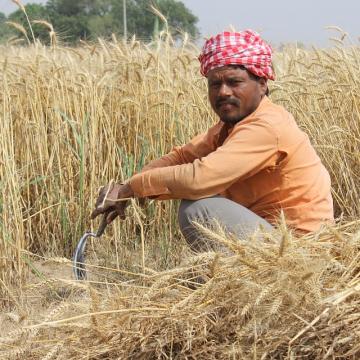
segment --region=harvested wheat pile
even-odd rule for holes
[[[208,233],[211,237],[229,248],[233,254],[227,257],[214,253],[206,253],[188,258],[182,266],[165,272],[148,271],[130,280],[115,283],[78,283],[62,280],[47,280],[48,287],[68,294],[57,301],[45,305],[50,306],[41,323],[27,319],[20,327],[0,339],[1,358],[52,359],[207,359],[250,358],[254,359],[281,358],[296,359],[359,358],[360,351],[360,222],[355,222],[332,228],[327,228],[315,235],[296,238],[284,228],[279,234],[265,235],[265,241],[241,241],[230,238],[220,231]],[[31,290],[41,295],[44,285],[40,284]]]

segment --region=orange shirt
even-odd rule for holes
[[[131,187],[137,197],[155,196],[159,199],[186,199],[195,200],[220,194],[244,206],[271,223],[275,224],[282,209],[289,227],[304,231],[316,231],[323,222],[333,221],[333,201],[332,203],[330,177],[311,144],[307,135],[299,129],[293,117],[282,107],[274,104],[265,96],[257,109],[233,127],[228,128],[221,120],[204,134],[198,136],[182,147],[176,147],[169,154],[151,162],[140,173],[133,176],[129,181]],[[224,136],[220,134],[222,129],[228,133]],[[219,141],[219,136],[226,139]]]

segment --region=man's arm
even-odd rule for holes
[[[212,153],[206,145],[203,149],[208,154],[181,165],[171,165],[149,169],[132,177],[127,183],[122,185],[116,184],[102,188],[92,218],[96,217],[100,214],[104,214],[104,218],[108,224],[119,215],[123,219],[126,206],[126,199],[134,197],[142,198],[147,197],[157,197],[157,199],[199,199],[219,194],[225,190],[238,180],[248,178],[267,167],[275,165],[279,154],[278,139],[269,122],[259,119],[252,122],[235,128],[224,145],[216,148]],[[191,142],[185,146],[190,146],[185,153],[197,155],[201,154],[201,147],[191,147]],[[184,160],[192,160],[191,156]],[[191,149],[197,149],[196,153]]]
[[[269,123],[260,119],[251,123],[235,128],[224,145],[211,152],[206,156],[197,158],[192,162],[180,165],[169,166],[164,168],[156,168],[133,176],[128,182],[136,197],[156,196],[160,199],[198,199],[218,194],[225,190],[236,181],[249,177],[269,166],[274,165],[278,156],[278,140]]]
[[[176,147],[168,154],[158,159],[152,161],[142,169],[139,175],[157,169],[172,167],[176,165],[187,164],[192,162],[197,159],[207,155],[216,149],[218,142],[220,132],[223,124],[219,122],[205,133],[194,138],[187,144],[182,147]],[[91,215],[92,220],[103,213],[105,223],[111,223],[116,217],[125,218],[125,210],[128,204],[128,199],[134,197],[138,197],[142,198],[143,196],[136,196],[132,188],[129,182],[122,184],[117,184],[111,183],[100,190],[98,198],[96,202],[95,209]]]

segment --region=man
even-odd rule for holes
[[[333,221],[333,207],[330,186],[330,177],[310,143],[307,135],[300,130],[291,115],[285,109],[269,101],[267,81],[275,78],[272,66],[272,50],[254,31],[248,30],[238,33],[224,32],[207,40],[200,55],[201,73],[207,78],[209,100],[220,121],[205,133],[196,137],[183,147],[176,147],[167,155],[151,162],[140,173],[135,175],[125,183],[102,188],[92,218],[104,213],[104,221],[109,223],[118,216],[123,218],[126,202],[120,200],[135,197],[141,198],[152,197],[160,200],[171,199],[182,199],[179,211],[180,228],[193,250],[204,250],[202,238],[193,222],[200,221],[211,225],[216,220],[228,230],[240,237],[250,236],[259,226],[270,230],[276,225],[280,212],[284,213],[288,225],[301,233],[319,230],[320,224]]]

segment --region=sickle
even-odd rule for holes
[[[96,233],[92,232],[85,232],[77,244],[73,258],[73,269],[74,275],[76,280],[82,280],[86,279],[86,270],[84,261],[85,259],[85,249],[88,237],[92,237],[97,238],[101,237],[104,232],[107,225],[106,218],[108,214],[104,214],[101,223],[97,232]]]

